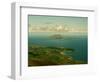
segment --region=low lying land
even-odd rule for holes
[[[28,50],[28,66],[41,66],[56,65],[63,65],[78,64],[85,64],[85,62],[81,61],[74,60],[71,56],[69,56],[63,52],[67,51],[74,52],[75,50],[70,48],[58,47],[50,47],[35,45],[29,45]]]

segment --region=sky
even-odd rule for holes
[[[76,17],[72,16],[74,17],[68,16],[47,16],[33,15],[29,15],[28,18],[29,30],[31,28],[35,29],[37,27],[42,28],[46,27],[44,28],[53,28],[61,26],[69,29],[77,29],[75,30],[79,29],[83,30],[87,30],[88,22],[88,18],[86,17]]]

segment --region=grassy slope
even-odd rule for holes
[[[28,52],[28,65],[31,66],[40,66],[55,65],[59,65],[74,64],[86,64],[84,62],[75,60],[71,57],[64,54],[64,51],[69,51],[74,52],[74,49],[66,48],[64,48],[60,47],[62,48],[54,47],[48,47],[35,45],[31,45],[30,47],[29,45]]]

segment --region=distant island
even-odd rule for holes
[[[63,39],[63,36],[60,34],[56,34],[49,36],[54,39]]]

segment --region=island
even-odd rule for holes
[[[63,39],[63,36],[60,34],[56,34],[49,36],[54,39]]]
[[[70,48],[58,47],[51,47],[36,45],[29,45],[28,48],[28,66],[42,66],[57,65],[62,65],[77,64],[84,64],[84,62],[83,61],[79,61],[75,60],[70,56],[67,55],[63,52],[67,51],[74,52],[75,50]]]

